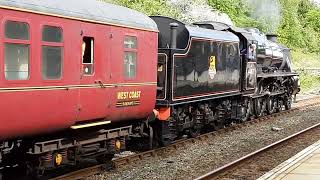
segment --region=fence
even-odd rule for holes
[[[303,73],[316,75],[320,76],[320,68],[301,68],[294,70],[298,73]]]

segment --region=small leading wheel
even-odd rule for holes
[[[244,122],[248,120],[250,117],[250,115],[251,111],[250,113],[251,102],[250,100],[246,100],[243,106],[241,106],[241,115],[240,122]]]
[[[276,100],[275,98],[275,112],[278,113],[282,111],[283,107],[283,101],[281,99],[277,98]]]
[[[288,96],[290,97],[286,97],[284,101],[285,110],[290,110],[292,107],[292,96]]]
[[[263,102],[262,98],[257,98],[253,100],[254,104],[254,114],[256,118],[261,117],[263,114]]]
[[[215,121],[212,125],[212,126],[215,131],[221,130],[220,129],[224,128],[224,123],[219,121]]]
[[[266,109],[267,107],[267,114],[269,114],[269,115],[274,113],[276,110],[277,105],[277,101],[272,97],[268,97],[270,98],[267,98],[267,102],[266,107],[267,105]]]
[[[191,138],[194,138],[200,135],[201,133],[201,132],[200,128],[196,127],[193,127],[189,129],[189,134]]]

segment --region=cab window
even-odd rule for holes
[[[125,50],[124,55],[124,74],[126,78],[134,78],[136,77],[137,69],[137,37],[131,36],[126,36],[124,42],[124,46]]]
[[[30,63],[30,39],[29,24],[25,22],[7,21],[5,24],[5,36],[6,40],[5,47],[5,67],[4,65],[5,71],[5,78],[8,80],[25,80],[29,79]]]
[[[42,34],[42,75],[43,79],[48,80],[62,79],[63,59],[63,36],[62,29],[59,27],[51,26],[47,26],[47,25],[43,27]]]

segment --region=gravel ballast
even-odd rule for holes
[[[171,179],[193,179],[202,175],[214,169],[231,162],[241,157],[270,144],[320,122],[320,105],[316,105],[303,110],[295,111],[293,113],[254,124],[238,129],[216,135],[214,138],[203,141],[199,141],[186,147],[181,148],[177,150],[166,153],[162,156],[157,157],[146,160],[140,161],[136,164],[129,165],[121,169],[107,172],[89,178],[90,180],[101,179]]]
[[[306,148],[310,146],[316,142],[320,139],[320,127],[318,127],[294,138],[293,138],[286,142],[280,145],[270,149],[264,152],[259,154],[259,156],[254,157],[247,160],[240,165],[225,173],[226,174],[217,178],[219,179],[257,179],[266,173],[270,171],[278,165],[287,160]]]

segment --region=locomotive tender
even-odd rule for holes
[[[149,148],[159,145],[165,145],[176,139],[185,135],[196,136],[204,130],[221,128],[230,123],[245,121],[253,115],[257,117],[291,107],[292,96],[298,92],[298,75],[292,71],[289,49],[267,40],[257,30],[236,28],[215,22],[198,22],[188,26],[171,18],[155,16],[150,18],[138,12],[129,9],[92,0],[84,0],[80,3],[75,0],[41,0],[6,0],[0,2],[0,60],[0,95],[2,99],[0,104],[2,115],[0,129],[0,164],[7,165],[16,160],[31,162],[38,169],[43,170],[65,164],[75,163],[79,158],[89,156],[112,158],[114,153],[124,148],[128,139],[146,140]]]

